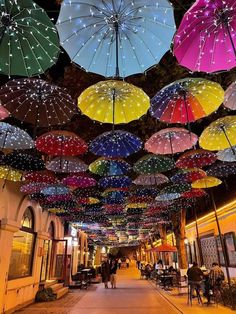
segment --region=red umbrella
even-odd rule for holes
[[[189,191],[187,191],[182,194],[181,197],[188,199],[200,198],[206,196],[207,194],[204,190],[200,189],[192,189]]]
[[[72,132],[56,130],[57,131],[52,131],[44,134],[37,138],[35,142],[36,146],[37,149],[42,152],[49,155],[58,156],[74,156],[82,154],[86,152],[88,148],[87,145],[83,139],[82,139],[74,133]]]
[[[177,252],[177,248],[174,246],[172,246],[168,244],[163,244],[159,246],[151,249],[153,250],[151,251],[156,252]]]
[[[62,180],[62,184],[75,188],[86,188],[94,186],[97,184],[96,180],[87,174],[82,173],[80,174],[69,176],[67,177]]]
[[[180,183],[185,182],[190,183],[199,179],[201,179],[207,176],[206,172],[201,169],[197,168],[193,168],[189,169],[181,169],[174,175],[170,178],[173,183]]]
[[[29,172],[24,175],[24,179],[27,181],[32,182],[41,182],[50,184],[56,183],[58,181],[56,177],[53,172],[51,172],[47,170],[45,170],[41,171]]]
[[[163,129],[151,136],[145,144],[145,149],[149,152],[156,154],[173,154],[184,151],[191,148],[196,144],[198,140],[198,136],[191,132],[183,128],[177,128],[173,127],[175,128],[169,128]]]
[[[195,149],[197,150],[192,150],[184,153],[177,161],[176,163],[176,167],[181,168],[201,168],[212,164],[217,160],[217,156],[215,153],[202,149]]]

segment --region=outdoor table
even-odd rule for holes
[[[173,286],[173,275],[162,275],[158,278],[160,278],[162,285],[163,283],[163,288],[165,289],[169,286]]]

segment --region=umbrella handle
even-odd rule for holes
[[[120,75],[119,70],[119,25],[117,21],[115,22],[114,23],[115,33],[116,49],[116,75],[115,73],[116,78],[119,78]],[[117,15],[116,16],[117,18]]]
[[[231,33],[229,27],[228,22],[227,20],[224,24],[226,28],[227,32],[229,36],[230,41],[234,52],[235,58],[236,60],[236,48],[234,44],[234,41],[233,41]]]
[[[187,120],[187,126],[190,136],[190,140],[191,138],[191,130],[188,111],[187,101],[186,94],[185,91],[183,97],[184,99],[184,103],[186,112]]]
[[[222,125],[221,128],[223,132],[230,147],[234,156],[236,156],[236,153],[230,141],[225,129],[224,125]]]

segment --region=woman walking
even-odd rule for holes
[[[108,261],[107,259],[103,261],[101,267],[101,271],[102,281],[104,284],[104,286],[107,290],[108,286],[108,282],[110,281],[110,266]]]
[[[112,260],[110,268],[110,275],[111,287],[115,289],[116,287],[116,278],[117,266],[117,262],[114,260]]]

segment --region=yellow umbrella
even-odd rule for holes
[[[150,106],[150,100],[146,93],[141,89],[133,85],[123,81],[109,80],[111,81],[103,81],[89,87],[78,97],[78,107],[83,113],[92,119],[104,123],[111,123],[115,124],[126,123],[138,119],[147,112]]]
[[[222,181],[215,177],[210,176],[206,176],[208,177],[205,177],[201,179],[194,181],[191,186],[192,186],[192,188],[202,189],[203,188],[209,188],[217,186],[221,184],[222,182]]]
[[[228,148],[232,148],[232,146],[236,145],[236,116],[227,116],[222,118],[218,119],[212,123],[204,130],[199,139],[199,145],[203,148],[211,151],[218,150],[222,150]]]
[[[129,203],[131,204],[127,204],[125,208],[126,210],[129,209],[136,209],[137,207],[137,209],[141,208],[139,209],[147,208],[148,206],[148,204],[146,203]]]
[[[10,181],[15,181],[15,182],[19,181],[23,181],[23,173],[19,171],[6,166],[0,166],[0,179],[2,179]]]

